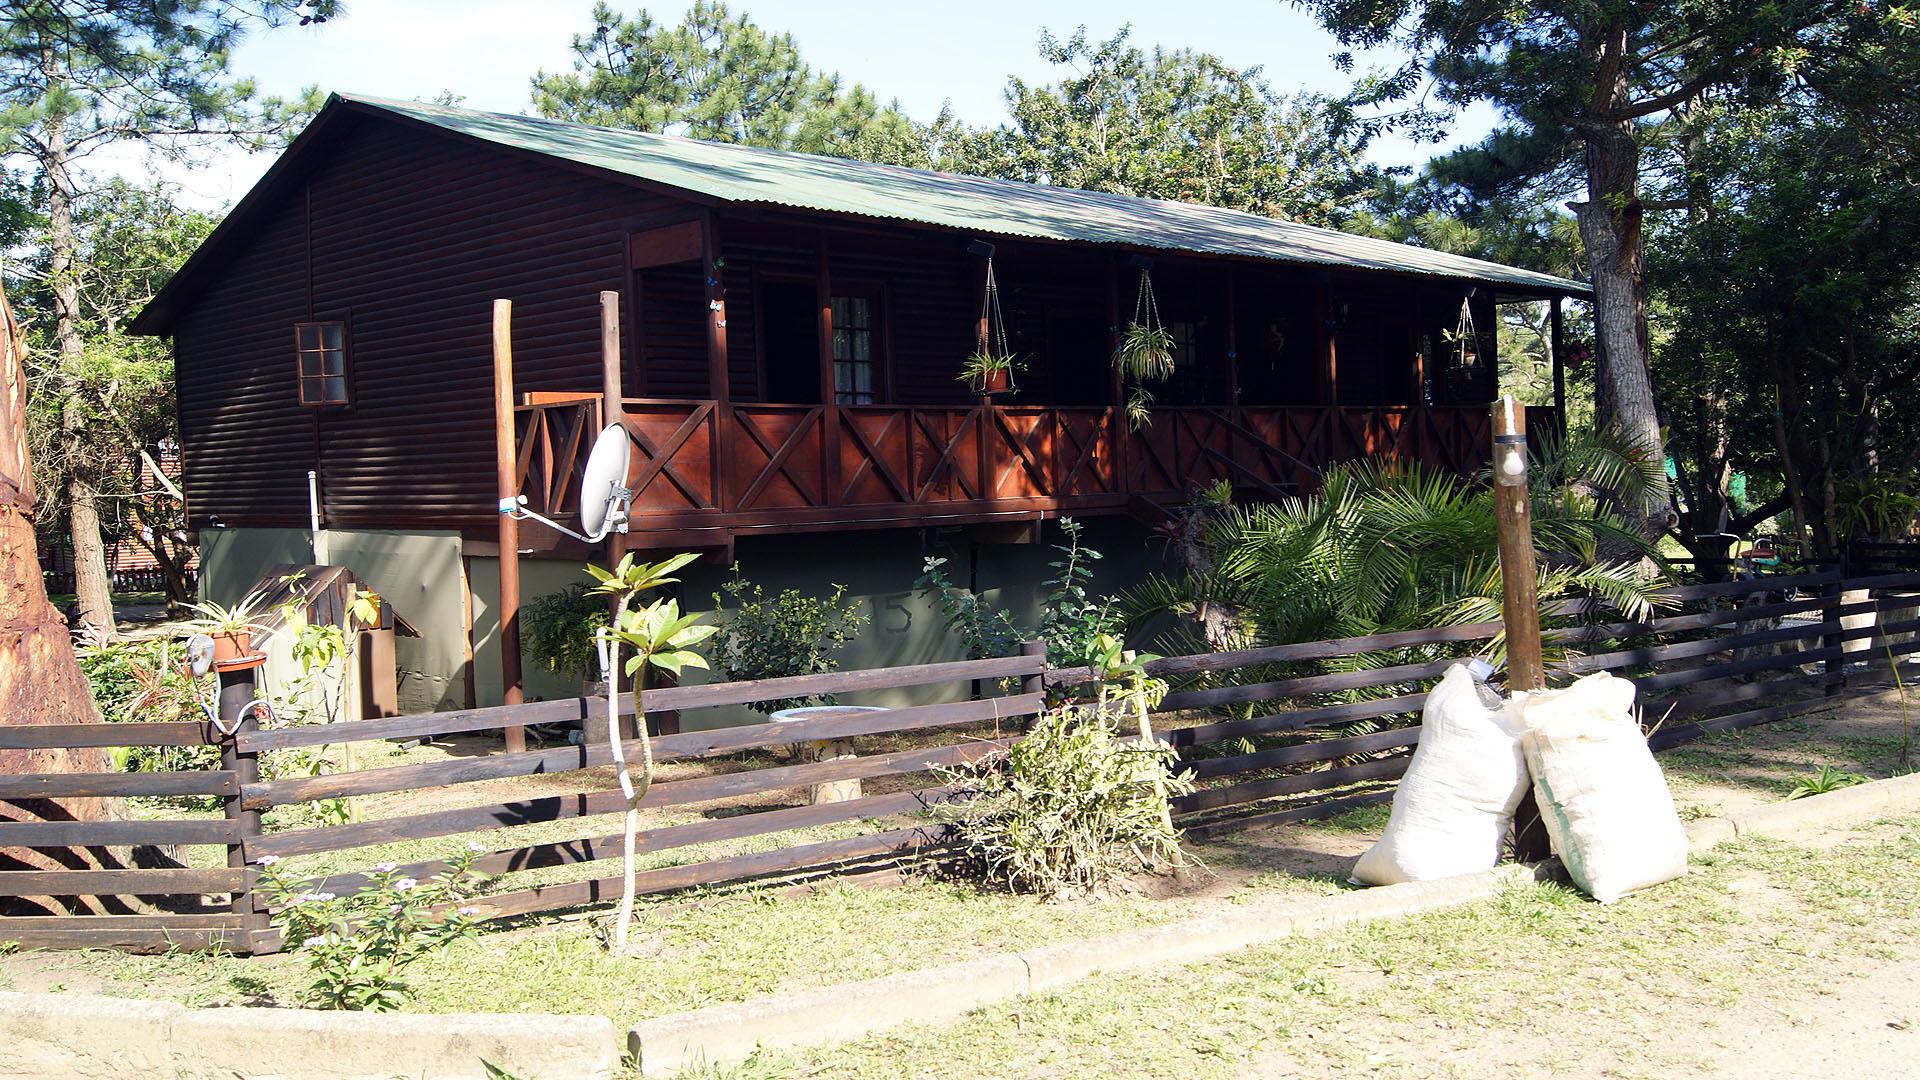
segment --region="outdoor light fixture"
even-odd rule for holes
[[[1496,485],[1508,487],[1521,487],[1527,484],[1527,440],[1524,433],[1518,433],[1519,425],[1514,417],[1512,397],[1503,398],[1502,405],[1507,410],[1505,427],[1517,432],[1513,434],[1495,434],[1493,438],[1493,478]]]

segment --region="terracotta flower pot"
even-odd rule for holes
[[[1002,394],[1012,391],[1011,372],[1005,369],[995,369],[983,373],[978,383],[977,392],[981,394]]]
[[[210,635],[214,643],[214,659],[216,663],[234,661],[254,654],[252,643],[252,635],[250,631],[226,631]]]

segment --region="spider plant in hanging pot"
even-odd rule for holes
[[[1139,381],[1153,381],[1162,380],[1172,375],[1175,369],[1174,344],[1171,332],[1164,326],[1135,322],[1129,326],[1123,335],[1115,360],[1127,374]]]
[[[963,362],[958,377],[959,381],[966,382],[976,395],[997,395],[1014,393],[1017,389],[1013,378],[1017,366],[1014,357],[1009,355],[996,355],[986,351],[977,351]]]

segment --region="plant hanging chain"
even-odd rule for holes
[[[1478,366],[1479,357],[1477,333],[1470,305],[1470,297],[1463,297],[1459,321],[1455,333],[1457,351],[1455,369],[1463,373]]]
[[[983,293],[983,306],[978,331],[978,351],[981,355],[1002,358],[1010,356],[992,255],[985,259],[985,281]]]
[[[1133,321],[1126,331],[1117,359],[1127,373],[1140,381],[1158,381],[1170,377],[1174,371],[1173,341],[1171,333],[1162,321],[1148,270],[1141,268]]]

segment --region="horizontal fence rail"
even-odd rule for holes
[[[619,876],[595,868],[621,855],[624,800],[613,778],[611,747],[598,741],[505,753],[489,737],[501,727],[546,724],[606,725],[604,699],[576,699],[223,735],[201,723],[48,724],[0,728],[0,749],[143,746],[220,748],[220,769],[120,773],[82,772],[0,776],[0,812],[66,798],[127,799],[162,816],[73,821],[22,813],[0,823],[0,846],[16,857],[1,884],[0,939],[47,947],[278,949],[270,902],[253,887],[258,860],[276,856],[332,892],[364,887],[376,862],[418,878],[446,872],[462,844],[478,843],[473,869],[494,879],[472,905],[489,917],[524,916],[603,901],[619,893]],[[636,840],[640,892],[653,893],[813,876],[950,850],[940,811],[962,796],[942,771],[1008,748],[1047,703],[1092,692],[1087,668],[1050,666],[1038,642],[1014,656],[645,691],[646,712],[678,711],[687,730],[651,739],[660,770],[639,806],[649,815]],[[1199,837],[1263,820],[1315,816],[1388,798],[1419,740],[1419,716],[1431,685],[1458,659],[1486,650],[1502,629],[1491,622],[1152,660],[1147,667],[1171,686],[1152,723],[1196,786],[1174,804],[1178,822]],[[1552,679],[1608,670],[1635,680],[1642,719],[1656,747],[1833,706],[1849,690],[1850,670],[1881,670],[1920,649],[1920,572],[1854,575],[1827,571],[1672,588],[1649,618],[1615,622],[1581,602],[1564,605],[1548,640]],[[451,740],[457,752],[436,761],[254,779],[262,754],[399,739]],[[698,711],[795,698],[911,690],[921,704],[700,728]],[[274,822],[273,813],[328,799],[374,800],[360,820]],[[223,853],[227,866],[157,866],[139,850],[193,856],[206,845]],[[186,798],[220,805],[219,817],[168,810]]]

